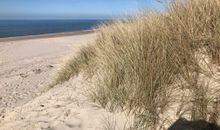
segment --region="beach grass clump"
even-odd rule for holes
[[[193,48],[197,49],[203,47],[205,47],[212,60],[216,63],[219,62],[220,42],[219,36],[220,34],[220,10],[219,5],[220,7],[220,1],[216,0],[188,0],[184,1],[178,0],[173,0],[168,9],[167,15],[169,20],[167,21],[169,25],[173,30],[172,31],[172,35],[178,35],[183,38],[186,38]]]
[[[169,105],[171,99],[170,94],[176,88],[172,87],[179,82],[178,78],[185,78],[188,73],[194,72],[200,69],[193,54],[194,52],[188,42],[183,41],[181,42],[176,39],[175,35],[172,36],[169,31],[170,27],[162,22],[165,18],[161,14],[153,13],[134,21],[120,22],[102,28],[100,33],[96,42],[97,55],[96,60],[99,67],[97,73],[98,82],[95,83],[97,88],[92,93],[92,97],[104,107],[114,111],[118,109],[131,111],[136,115],[137,125],[145,128],[156,129],[157,124],[159,124],[159,115],[165,111]]]
[[[54,82],[54,85],[67,81],[72,77],[76,76],[84,69],[89,65],[90,60],[94,57],[95,57],[96,53],[95,52],[95,47],[94,49],[93,45],[89,45],[82,47],[79,52],[78,52],[73,56],[68,59],[65,63],[66,64],[63,64],[58,72],[58,74]]]
[[[201,119],[208,120],[208,116],[211,112],[208,110],[211,100],[208,95],[208,91],[209,87],[200,83],[201,75],[205,75],[206,70],[199,64],[208,60],[199,58],[202,55],[207,55],[210,62],[214,63],[218,63],[220,59],[220,4],[219,0],[189,0],[183,1],[178,0],[172,1],[165,12],[152,12],[133,18],[125,20],[117,21],[113,23],[102,26],[97,33],[97,39],[92,45],[81,50],[76,57],[70,59],[59,74],[57,81],[61,83],[83,71],[85,76],[94,81],[94,87],[89,90],[91,99],[110,111],[126,111],[135,115],[135,125],[141,129],[158,129],[162,121],[162,115],[168,110],[173,103],[178,101],[172,101],[177,97],[173,97],[173,93],[177,92],[176,96],[183,96],[182,92],[188,91],[191,100],[181,102],[176,104],[187,105],[192,104],[191,108],[181,111],[190,111],[191,120],[196,120]],[[215,117],[215,122],[219,121],[219,116]],[[220,106],[218,101],[217,106]]]

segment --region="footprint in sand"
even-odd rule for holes
[[[35,74],[39,74],[43,71],[40,69],[36,69],[32,70]]]
[[[5,109],[0,109],[0,119],[4,119],[5,117]]]
[[[71,120],[64,122],[64,124],[56,126],[57,127],[52,127],[46,130],[83,130],[82,123],[82,121],[78,119],[71,119]]]
[[[20,77],[24,78],[28,77],[28,75],[23,73],[18,74],[20,75]]]
[[[51,65],[48,65],[47,68],[53,68],[55,66]]]

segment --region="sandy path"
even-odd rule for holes
[[[57,69],[57,65],[62,61],[63,56],[64,56],[71,51],[75,51],[70,48],[77,49],[80,45],[92,40],[95,36],[95,34],[85,34],[83,35],[65,36],[61,37],[47,38],[31,39],[14,41],[0,42],[0,91],[1,89],[0,98],[0,108],[10,108],[18,106],[23,104],[32,99],[40,94],[38,87],[46,84],[51,81],[55,70]]]

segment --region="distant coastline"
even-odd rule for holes
[[[23,40],[33,39],[44,38],[49,38],[58,37],[62,37],[76,35],[81,35],[86,34],[93,33],[98,29],[91,29],[91,30],[75,31],[71,32],[67,32],[53,33],[44,34],[32,35],[22,36],[8,37],[4,38],[0,38],[0,42],[14,41]]]
[[[83,31],[92,30],[97,28],[103,24],[109,21],[110,20],[0,20],[0,38],[22,37],[24,36],[33,37],[33,35],[40,35],[44,36],[44,35],[48,36],[56,34],[58,34],[60,35],[64,33],[67,34],[72,34],[72,32],[79,32]]]

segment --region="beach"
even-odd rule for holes
[[[62,0],[38,0],[32,1],[26,0],[16,1],[0,1],[0,130],[187,130],[191,129],[202,130],[220,130],[220,23],[220,0],[189,0],[185,1],[175,0],[167,2],[159,1],[106,1],[96,0],[90,1]]]
[[[62,84],[57,85],[52,88],[47,88],[49,83],[53,80],[59,67],[63,64],[65,59],[70,55],[74,55],[81,47],[93,41],[96,37],[95,33],[68,35],[48,37],[36,37],[32,39],[31,38],[14,40],[7,40],[0,43],[0,87],[1,91],[0,96],[0,130],[65,130],[80,129],[78,130],[88,129],[93,130],[100,129],[101,125],[105,119],[109,119],[118,117],[120,125],[123,122],[126,116],[120,113],[113,116],[112,113],[108,112],[107,111],[88,100],[85,94],[85,89],[91,86],[80,76],[73,78]]]
[[[95,30],[98,30],[96,29],[92,29],[94,30],[85,30],[81,31],[69,32],[53,33],[44,34],[34,35],[19,36],[13,37],[0,38],[0,42],[13,41],[23,40],[32,39],[47,38],[60,37],[71,36],[76,35],[80,35],[94,33]]]
[[[82,34],[78,33],[79,34],[65,35],[63,34],[59,36],[58,35],[50,37],[33,36],[29,36],[26,39],[18,37],[16,38],[9,38],[8,40],[4,39],[5,42],[0,42],[0,87],[1,91],[0,96],[0,107],[15,107],[23,104],[29,101],[35,97],[40,94],[38,87],[46,84],[50,82],[53,77],[54,73],[58,66],[62,62],[62,58],[69,53],[72,53],[77,50],[78,47],[94,39],[95,35],[94,33],[87,34],[82,32]]]

